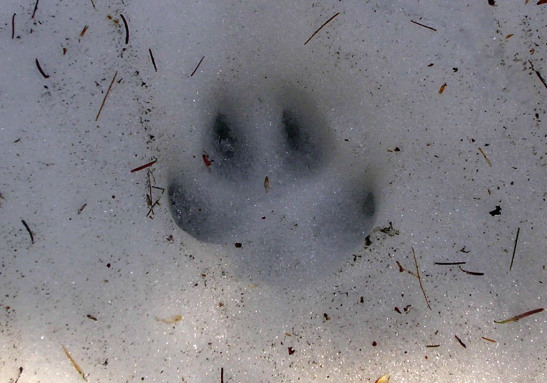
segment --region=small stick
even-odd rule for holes
[[[221,383],[224,383],[224,369],[225,368],[221,367]]]
[[[122,18],[125,28],[126,34],[125,40],[125,44],[127,45],[129,41],[129,31],[128,24],[124,15],[120,13],[120,17]]]
[[[87,25],[85,25],[80,33],[80,37],[83,37],[88,29],[90,27]]]
[[[439,344],[435,344],[433,345],[426,345],[427,348],[437,348],[441,346]]]
[[[314,32],[308,39],[304,44],[305,45],[307,45],[308,42],[323,28],[330,22],[340,14],[339,12],[338,12],[329,19]]]
[[[466,262],[460,261],[458,262],[436,262],[433,264],[440,265],[459,265],[466,264]]]
[[[91,3],[94,9],[96,8],[95,5],[94,0],[90,0]]]
[[[420,275],[417,261],[414,249],[412,248],[413,255],[415,263],[416,268],[416,272],[419,283],[428,307],[431,311],[432,309],[429,302],[429,301],[422,283],[422,280]]]
[[[31,240],[31,243],[34,244],[34,237],[32,232],[28,225],[25,221],[26,220],[21,220],[24,226],[28,232]]]
[[[455,337],[458,341],[462,347],[466,348],[466,346],[460,338],[456,335],[454,335]]]
[[[68,358],[78,373],[81,375],[83,379],[87,382],[87,378],[83,371],[76,361],[73,358],[68,351],[65,346],[62,346],[65,354]]]
[[[517,230],[517,232],[516,237],[514,243],[514,247],[511,262],[510,266],[510,270],[511,272],[512,268],[516,252],[517,244],[519,236],[520,230],[520,226]]]
[[[44,72],[40,65],[40,64],[37,58],[36,57],[35,62],[37,67],[39,71],[45,79],[49,78],[50,76]]]
[[[270,185],[269,181],[269,177],[267,175],[264,180],[264,184],[265,192],[268,193]]]
[[[489,342],[493,343],[497,343],[498,342],[494,340],[483,336],[481,338]]]
[[[145,164],[131,170],[131,174],[132,173],[142,170],[151,166],[157,162],[157,159],[155,159]]]
[[[194,77],[193,76],[196,72],[201,64],[205,57],[206,56],[203,56],[191,74],[190,77]]]
[[[501,321],[495,321],[494,319],[494,323],[499,324],[503,324],[512,322],[516,322],[519,320],[534,314],[541,312],[545,310],[544,308],[539,308],[515,316],[511,318]]]
[[[18,375],[14,382],[14,383],[18,383],[23,371],[23,367],[21,367],[23,366],[19,367],[18,371]]]
[[[437,31],[438,30],[434,28],[423,24],[413,20],[409,20],[413,23],[422,27],[429,29],[433,31]]]
[[[485,274],[481,272],[475,272],[464,270],[460,265],[459,268],[461,271],[471,275],[474,275],[481,276]]]
[[[77,214],[81,214],[83,210],[84,210],[87,205],[87,203],[85,203],[78,209]]]
[[[34,18],[37,10],[38,8],[38,6],[39,0],[36,0],[35,6],[32,14],[31,18]]]
[[[12,37],[10,38],[14,39],[15,35],[15,19],[16,13],[14,13],[12,17]]]
[[[529,60],[529,62],[533,71],[534,71],[540,80],[547,89],[547,83],[545,79],[544,79],[539,71],[535,70],[533,63]],[[539,3],[538,4],[539,6]]]
[[[478,149],[483,156],[490,167],[492,167],[492,163],[491,162],[482,149],[482,148],[479,147]]]
[[[155,70],[157,73],[157,68],[154,57],[152,53],[151,49],[149,49],[149,52],[151,59],[152,62]]]
[[[97,114],[95,121],[98,121],[99,118],[106,101],[106,100],[111,89],[116,78],[118,72],[116,71],[110,84],[104,97],[100,108]]]

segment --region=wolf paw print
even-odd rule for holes
[[[223,98],[217,105],[212,106],[209,120],[205,125],[200,148],[196,148],[195,160],[170,177],[168,191],[172,216],[180,228],[200,241],[227,246],[226,251],[239,275],[256,280],[284,282],[290,280],[303,281],[323,276],[339,267],[364,240],[372,228],[375,209],[373,186],[363,170],[348,172],[337,158],[335,140],[332,130],[309,96],[297,90],[291,89],[269,98],[258,97],[252,102],[238,99],[237,95]]]

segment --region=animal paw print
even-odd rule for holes
[[[203,151],[194,162],[171,177],[168,188],[171,210],[174,220],[180,228],[200,241],[227,246],[226,251],[238,275],[256,280],[274,282],[301,281],[313,279],[335,271],[365,239],[373,225],[375,202],[373,187],[363,171],[348,171],[337,154],[333,131],[309,96],[301,91],[288,89],[272,97],[256,97],[256,102],[248,102],[234,95],[225,98],[213,107],[198,151]]]

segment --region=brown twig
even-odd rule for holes
[[[95,0],[90,0],[91,3],[94,9],[96,8],[94,1]]]
[[[422,27],[429,29],[433,31],[437,31],[438,30],[434,28],[418,22],[413,20],[409,20],[413,23]]]
[[[41,66],[37,58],[36,57],[35,62],[37,67],[42,76],[46,79],[50,77],[49,75],[45,73],[41,67]]]
[[[120,17],[122,18],[125,28],[126,34],[125,40],[125,44],[127,45],[129,41],[129,31],[128,24],[124,15],[120,13]]]
[[[105,104],[107,98],[110,92],[117,75],[118,72],[116,71],[104,97],[101,105],[96,117],[95,121],[99,121],[98,120]]]
[[[65,354],[68,358],[76,370],[82,377],[87,383],[87,378],[83,371],[76,361],[73,358],[68,351],[65,346],[62,346],[63,349]]]
[[[536,314],[545,310],[544,308],[538,308],[515,316],[505,320],[501,321],[495,321],[494,319],[494,323],[499,324],[503,324],[511,322],[516,322],[519,320],[534,314]]]
[[[194,77],[193,76],[196,72],[201,64],[205,57],[206,56],[203,56],[191,74],[190,77]]]
[[[422,280],[420,275],[417,261],[414,249],[412,247],[413,257],[415,262],[416,272],[420,287],[422,291],[428,307],[431,311],[432,309],[429,302],[429,301],[422,283]]]
[[[323,28],[330,22],[340,14],[339,12],[338,12],[329,19],[314,32],[308,39],[304,44],[305,45],[307,45],[308,42]]]
[[[511,272],[512,268],[516,252],[517,244],[519,236],[520,230],[520,226],[517,230],[516,239],[515,237],[514,246],[511,262],[510,265],[510,270]]]
[[[492,166],[492,164],[488,157],[487,157],[485,153],[482,149],[482,148],[479,147],[478,149],[485,159],[487,163],[491,168]]]
[[[132,173],[142,170],[151,166],[157,162],[157,159],[155,159],[145,164],[135,168],[131,170],[131,174]]]
[[[156,72],[157,72],[157,68],[154,57],[152,53],[151,49],[149,49],[149,53],[151,58],[152,63]]]

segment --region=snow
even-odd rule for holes
[[[66,348],[90,382],[158,381],[209,382],[224,382],[371,382],[388,373],[392,382],[544,382],[547,369],[544,311],[505,325],[493,323],[545,306],[546,147],[545,58],[546,5],[536,5],[536,1],[500,2],[366,1],[187,2],[167,1],[40,1],[32,18],[36,2],[7,0],[1,25],[0,147],[0,382],[65,382],[83,379],[62,350]],[[314,31],[339,13],[305,45]],[[415,254],[423,289],[416,277]],[[155,159],[151,167],[130,172]],[[518,238],[513,265],[510,269],[517,232]],[[436,264],[459,261],[462,266]]]

